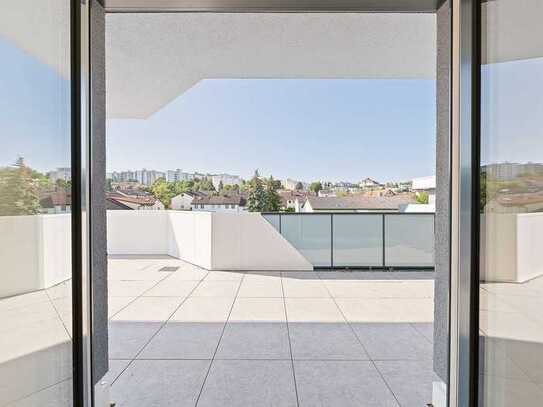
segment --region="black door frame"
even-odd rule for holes
[[[478,398],[478,359],[479,337],[478,333],[479,299],[479,233],[480,95],[480,17],[482,0],[450,0],[452,13],[451,92],[451,257],[449,384],[449,406],[476,407]],[[92,300],[91,271],[92,240],[90,211],[91,149],[90,40],[90,9],[94,0],[71,0],[71,45],[72,149],[73,209],[72,216],[74,364],[74,406],[93,406],[92,360],[91,355]],[[434,12],[445,0],[344,0],[340,1],[306,0],[294,2],[285,0],[227,0],[183,1],[184,6],[172,7],[172,1],[157,0],[153,5],[158,12],[386,12]],[[128,7],[129,0],[106,0],[103,4],[108,12],[139,12],[150,11],[144,7]],[[162,8],[156,9],[162,3]]]
[[[451,177],[451,252],[450,351],[449,406],[468,407],[478,407],[479,355],[479,270],[480,218],[479,207],[480,185],[479,178],[480,156],[480,66],[481,0],[453,0],[452,5],[452,28],[451,125],[451,150],[452,154]]]
[[[72,188],[72,213],[71,217],[72,239],[72,296],[73,356],[73,405],[79,407],[93,407],[92,365],[91,354],[92,344],[91,337],[92,333],[91,270],[90,262],[92,237],[90,233],[91,222],[89,209],[90,187],[90,162],[91,157],[90,142],[90,98],[89,21],[91,0],[70,0],[70,46],[71,154]]]

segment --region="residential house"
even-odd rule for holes
[[[417,193],[424,192],[428,193],[429,197],[428,204],[435,205],[436,187],[436,175],[412,179],[412,190]]]
[[[245,196],[238,194],[222,194],[216,195],[199,196],[194,198],[191,204],[192,211],[224,212],[242,212],[247,210],[246,207],[247,202]]]
[[[192,210],[192,203],[195,198],[207,196],[208,195],[202,192],[191,191],[187,191],[175,196],[172,198],[170,208],[174,210]]]
[[[312,193],[300,191],[280,190],[282,191],[278,191],[281,201],[281,208],[284,210],[292,210],[296,212],[300,212],[300,208],[303,204],[308,196],[314,196]]]
[[[368,177],[363,180],[359,182],[358,186],[363,189],[369,189],[378,188],[383,186],[382,184],[378,182],[373,179]]]
[[[151,195],[132,195],[118,191],[113,193],[109,193],[106,195],[107,205],[113,209],[126,209],[125,206],[133,210],[164,210],[165,206],[162,202]]]
[[[286,190],[297,190],[297,186],[302,185],[302,190],[307,190],[309,186],[309,184],[308,183],[293,179],[289,178],[288,178],[283,181],[282,182],[282,187]]]
[[[40,213],[51,214],[66,213],[71,211],[71,204],[72,198],[70,190],[61,189],[57,190],[45,192],[40,196]]]

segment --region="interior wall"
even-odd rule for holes
[[[448,0],[437,10],[437,65],[436,94],[437,98],[436,137],[436,207],[435,230],[435,253],[436,257],[435,274],[434,340],[434,370],[443,381],[447,383],[449,359],[449,305],[450,273],[450,144],[450,87],[451,19],[450,0]]]
[[[105,130],[105,108],[106,104],[105,89],[105,11],[98,1],[93,1],[91,9],[91,29],[90,48],[92,65],[91,70],[91,101],[92,117],[91,124],[92,128],[91,151],[92,156],[91,181],[92,194],[90,205],[92,248],[92,280],[93,288],[92,292],[93,306],[93,345],[92,349],[93,367],[93,384],[98,383],[108,370],[108,326],[107,322],[108,310],[107,281],[106,215],[105,183],[106,161]]]

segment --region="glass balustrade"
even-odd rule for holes
[[[263,213],[262,215],[275,229],[315,267],[326,268],[434,268],[434,214],[430,213],[283,213]]]

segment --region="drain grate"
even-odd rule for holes
[[[167,267],[163,267],[157,271],[161,272],[174,272],[178,270],[180,268],[177,266],[165,266]]]

